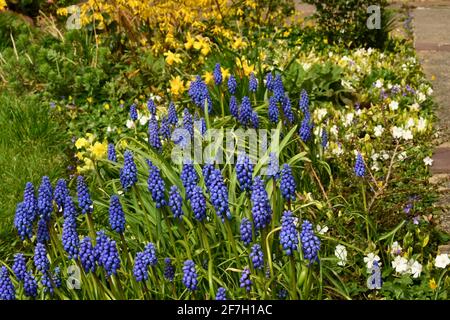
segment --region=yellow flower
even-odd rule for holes
[[[203,79],[205,80],[206,84],[212,84],[214,80],[214,77],[212,72],[210,72],[206,71],[203,75]]]
[[[127,141],[126,140],[122,140],[121,143],[121,145],[120,145],[122,149],[125,149],[128,145]]]
[[[84,158],[84,153],[82,152],[77,152],[76,154],[76,158],[80,160],[83,160]]]
[[[174,96],[182,94],[185,90],[184,82],[181,78],[180,76],[175,76],[177,77],[173,78],[169,81],[170,87],[170,91]]]
[[[224,69],[226,68],[221,67],[222,76],[224,80],[228,78],[230,75],[230,73],[229,69]]]
[[[75,146],[77,149],[81,149],[81,148],[89,146],[89,142],[84,138],[80,138],[75,142]]]
[[[256,76],[256,73],[254,65],[249,65],[244,56],[242,59],[236,58],[236,63],[237,67],[242,69],[244,74],[244,75],[248,77],[252,71]]]
[[[168,52],[164,53],[164,56],[166,56],[166,59],[165,59],[168,64],[171,65],[175,63],[178,64],[182,62],[181,57],[180,59],[180,54],[174,53],[169,50]]]
[[[86,136],[90,144],[92,144],[95,138],[95,136],[91,133],[86,133]]]
[[[429,286],[431,290],[432,288],[433,292],[437,287],[437,286],[436,282],[434,278],[433,277],[430,281],[429,279]]]
[[[247,43],[245,43],[241,37],[236,37],[235,36],[234,41],[232,44],[232,48],[236,50],[241,49],[241,48],[244,49],[248,46]]]
[[[110,108],[110,105],[107,103],[104,104],[104,109],[107,110],[111,109]]]
[[[58,8],[57,10],[57,14],[63,16],[67,16],[68,14],[68,9],[66,8]],[[0,0],[0,8],[1,6],[1,2],[5,0]]]
[[[104,143],[96,142],[95,144],[91,146],[89,150],[93,155],[95,158],[99,159],[104,158],[107,152],[107,144],[105,141]]]
[[[194,49],[199,50],[203,56],[209,55],[207,54],[211,51],[210,46],[208,42],[209,38],[204,37],[200,36],[196,36],[196,40],[193,44]]]
[[[186,36],[186,40],[187,40],[184,44],[185,49],[189,50],[190,49],[193,47],[195,40],[195,38],[191,37],[190,33],[188,32]]]
[[[92,97],[88,97],[87,100],[88,103],[92,104],[93,100],[93,98]],[[70,101],[70,98],[69,99]]]

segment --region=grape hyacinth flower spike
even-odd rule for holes
[[[162,208],[167,204],[166,200],[165,191],[165,183],[161,176],[159,168],[158,168],[149,161],[148,160],[149,170],[148,185],[148,189],[151,193],[153,201],[156,203],[156,208]]]
[[[233,94],[230,99],[229,105],[229,109],[230,113],[234,118],[238,119],[239,117],[239,112],[238,103],[236,98]]]
[[[174,266],[173,266],[170,258],[165,258],[164,263],[165,264],[164,271],[164,276],[168,281],[173,282],[175,275],[175,270]]]
[[[243,217],[245,218],[242,218],[240,226],[240,231],[241,241],[247,246],[251,243],[252,239],[252,226],[251,221],[247,218]]]
[[[230,75],[230,76],[227,83],[229,93],[232,95],[235,95],[237,87],[237,85],[236,78],[232,75]]]
[[[249,91],[252,92],[256,92],[257,90],[258,85],[258,81],[254,73],[252,72],[250,73],[249,82]]]
[[[291,167],[286,163],[282,166],[281,174],[280,187],[283,198],[287,201],[294,201],[296,197],[295,198],[296,185],[292,172]]]
[[[364,161],[361,154],[360,155],[359,151],[356,157],[356,160],[354,168],[355,175],[358,177],[364,177],[365,173],[365,166]]]
[[[126,191],[130,188],[137,183],[137,168],[135,163],[134,160],[132,152],[128,150],[126,150],[124,154],[124,164],[121,170],[120,171],[120,179],[123,189]]]
[[[189,199],[191,198],[193,188],[196,186],[199,181],[199,178],[192,161],[187,161],[183,163],[183,165],[182,170],[180,176],[181,179],[186,193],[186,198]]]
[[[251,291],[252,282],[250,278],[250,271],[248,267],[245,267],[243,271],[240,280],[240,286],[241,288],[245,288],[246,291],[249,292]]]
[[[15,300],[15,288],[11,280],[8,269],[4,266],[3,265],[0,269],[0,300]]]
[[[157,118],[153,115],[152,115],[148,124],[148,141],[150,146],[160,153],[162,150],[162,144],[161,142],[159,132],[160,134]]]
[[[216,85],[220,86],[223,80],[223,76],[222,75],[220,63],[216,63],[213,74],[214,80]]]
[[[280,235],[280,242],[283,249],[286,255],[290,256],[297,250],[298,246],[298,232],[295,225],[295,221],[291,211],[284,211],[283,215],[281,220],[282,224]]]
[[[253,111],[252,109],[251,102],[248,96],[244,96],[242,99],[241,106],[239,112],[239,121],[242,125],[246,127],[247,126],[251,123],[251,119]]]
[[[131,120],[135,121],[138,120],[138,115],[136,107],[136,104],[133,103],[130,107],[130,116]]]
[[[184,262],[183,271],[183,283],[188,290],[192,292],[193,291],[197,290],[198,280],[198,276],[196,271],[194,262],[191,260],[187,260]]]
[[[66,198],[66,197],[69,193],[66,181],[63,179],[59,179],[56,184],[56,185],[54,193],[54,199],[59,211],[61,211],[64,205]]]
[[[125,230],[125,216],[122,205],[121,205],[119,197],[116,195],[112,195],[110,199],[109,214],[109,222],[112,230],[120,234],[122,234]]]
[[[22,253],[18,253],[14,255],[14,261],[12,267],[12,269],[16,278],[20,281],[24,281],[25,275],[26,270],[27,272],[26,266],[26,262],[24,257]]]
[[[93,203],[90,196],[88,188],[83,177],[81,175],[77,177],[77,187],[78,205],[81,209],[82,210],[82,214],[88,214],[92,213],[93,209]]]
[[[117,162],[117,157],[115,147],[113,143],[109,143],[108,145],[107,156],[108,160],[113,162]]]
[[[222,287],[219,287],[217,291],[216,297],[215,300],[222,301],[223,301],[227,300],[226,295],[226,289]]]
[[[174,125],[176,125],[178,122],[178,117],[176,111],[175,104],[172,102],[170,102],[168,110],[168,120],[169,124]]]
[[[253,267],[258,270],[262,270],[264,269],[264,265],[263,254],[261,247],[259,244],[254,244],[251,249],[250,255],[250,259],[252,260]]]
[[[302,228],[300,236],[302,247],[303,255],[305,259],[309,260],[309,265],[318,260],[318,251],[319,253],[321,243],[319,239],[315,234],[313,229],[313,225],[307,220],[305,220],[302,225]]]
[[[36,268],[36,270],[42,272],[40,273],[45,274],[49,271],[50,265],[50,263],[47,257],[47,252],[44,244],[41,243],[37,243],[35,247],[34,256],[34,264]]]
[[[88,237],[84,237],[81,242],[80,247],[80,251],[79,255],[82,267],[86,273],[93,272],[95,272],[96,267],[95,252],[90,238]]]
[[[251,200],[252,204],[252,212],[255,229],[260,230],[266,227],[270,223],[272,216],[272,210],[269,201],[268,195],[264,185],[264,183],[260,176],[255,177],[252,188]]]
[[[169,206],[174,216],[174,218],[181,220],[184,214],[182,207],[182,202],[183,200],[181,195],[177,187],[178,186],[173,185],[170,189],[169,196]]]
[[[240,153],[237,160],[236,167],[236,173],[239,184],[242,191],[251,191],[252,183],[252,178],[254,167],[249,158],[246,154],[242,153]]]
[[[43,176],[41,184],[38,191],[38,195],[37,204],[39,215],[47,221],[50,221],[50,216],[53,210],[53,203],[52,205],[53,197],[53,189],[50,180],[48,176]]]
[[[149,111],[151,115],[156,115],[156,106],[153,99],[150,98],[147,102],[147,106],[148,110]]]

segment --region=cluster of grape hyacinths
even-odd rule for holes
[[[68,190],[66,181],[63,179],[59,179],[56,184],[54,194],[54,200],[57,205],[59,211],[61,211],[64,205],[67,195],[69,195],[69,191]]]
[[[199,182],[199,178],[197,173],[192,162],[193,161],[187,161],[183,163],[183,165],[182,170],[180,176],[181,179],[186,192],[186,195],[187,199],[190,199],[193,189],[197,184]]]
[[[246,191],[251,191],[252,183],[252,178],[254,167],[254,166],[251,162],[249,157],[244,153],[240,153],[237,160],[236,168],[236,172],[237,178],[239,182],[241,190]]]
[[[119,197],[116,195],[112,195],[110,199],[109,214],[109,223],[111,227],[112,230],[120,234],[124,232],[125,230],[125,222],[126,224],[125,216],[122,205],[121,205]]]
[[[193,122],[193,118],[188,109],[186,107],[183,112],[183,128],[189,132],[191,139],[194,135],[194,129]]]
[[[164,263],[165,264],[164,271],[164,276],[168,281],[173,282],[175,275],[175,269],[170,258],[165,258]]]
[[[156,117],[152,115],[148,124],[148,141],[150,146],[159,152],[161,152],[162,148],[161,140],[160,140],[158,123]]]
[[[44,243],[49,241],[50,240],[50,236],[48,228],[47,221],[43,218],[42,218],[38,221],[37,234],[36,236],[38,244],[39,243]]]
[[[26,272],[24,278],[23,283],[25,296],[29,297],[34,298],[37,296],[38,292],[38,284],[31,272]]]
[[[57,267],[54,269],[53,276],[48,273],[44,274],[41,279],[41,282],[44,287],[44,292],[48,292],[51,294],[55,293],[54,292],[54,288],[58,288],[62,286],[62,282],[60,274],[60,269],[61,268]]]
[[[169,196],[169,206],[175,218],[179,219],[181,220],[184,214],[182,207],[182,202],[183,200],[181,195],[177,187],[178,186],[173,185],[170,189]]]
[[[250,256],[254,268],[258,270],[262,270],[264,269],[264,265],[263,254],[261,247],[259,244],[254,244],[251,249]]]
[[[82,210],[82,214],[88,214],[92,213],[93,209],[93,203],[90,196],[88,188],[84,180],[83,175],[82,177],[81,175],[77,177],[77,187],[78,205],[81,209]]]
[[[134,276],[137,281],[143,281],[148,279],[148,268],[156,265],[157,263],[156,251],[153,243],[148,243],[143,252],[138,252],[136,255],[135,263],[133,268],[133,272]]]
[[[195,80],[190,83],[190,86],[188,90],[188,94],[191,99],[194,103],[197,106],[203,110],[206,101],[208,105],[208,112],[211,112],[212,108],[212,102],[211,98],[209,94],[208,88],[206,84],[201,78],[198,74]]]
[[[136,105],[133,103],[130,107],[130,116],[131,120],[135,121],[138,120],[138,115]]]
[[[304,116],[300,126],[299,133],[299,134],[301,138],[304,142],[308,141],[312,136],[312,133],[313,125],[311,121],[311,117],[309,107],[309,98],[307,92],[304,90],[302,90],[300,99],[299,103],[299,107],[303,113]]]
[[[230,76],[227,83],[228,90],[231,95],[235,95],[237,87],[237,85],[236,78],[232,75],[230,75]]]
[[[256,229],[260,230],[266,227],[270,223],[272,216],[272,210],[269,202],[269,198],[262,179],[258,176],[259,177],[255,177],[252,188],[251,200],[252,204],[252,211],[253,221]]]
[[[117,157],[115,147],[113,143],[109,143],[108,145],[107,154],[107,158],[108,160],[113,162],[117,162]]]
[[[36,270],[42,273],[42,274],[46,274],[49,270],[50,266],[50,263],[47,257],[47,252],[44,244],[40,243],[37,243],[35,247],[34,256],[34,264],[36,268]]]
[[[195,263],[191,260],[187,260],[184,262],[183,271],[183,283],[185,286],[189,291],[193,291],[197,290],[198,280],[198,276],[195,267]]]
[[[282,224],[280,235],[280,242],[283,249],[286,255],[290,256],[297,250],[298,246],[298,232],[295,225],[295,219],[293,216],[291,211],[284,211],[283,215],[281,220]]]
[[[74,203],[72,199],[73,198],[69,196],[71,195],[67,195],[64,202],[63,216],[64,218],[65,219],[69,217],[76,218],[77,216],[77,211]]]
[[[46,221],[49,221],[51,214],[53,210],[53,203],[52,205],[53,197],[53,189],[50,180],[48,176],[43,176],[38,192],[37,206],[40,217]]]
[[[359,151],[356,157],[356,160],[354,168],[355,175],[358,177],[364,177],[365,173],[365,166],[364,161],[361,154],[360,155]]]
[[[172,101],[169,103],[168,114],[168,120],[169,124],[174,125],[176,125],[178,122],[178,117],[176,111],[175,105]]]
[[[198,221],[203,221],[206,217],[206,199],[200,186],[197,185],[193,188],[190,200],[191,205],[194,216]]]
[[[266,172],[266,176],[270,177],[268,178],[278,179],[280,173],[279,164],[278,158],[275,153],[271,152],[269,154],[269,159],[267,168]]]
[[[148,110],[149,111],[151,115],[156,115],[156,106],[153,99],[150,98],[147,102],[147,106]]]
[[[208,178],[206,183],[208,191],[210,195],[210,199],[216,211],[217,216],[224,222],[224,216],[231,220],[231,213],[229,209],[228,194],[228,190],[224,182],[223,177],[220,170],[214,168]]]
[[[95,252],[90,237],[84,237],[81,241],[80,246],[80,250],[79,255],[81,263],[83,268],[86,273],[93,272],[95,272],[96,267]]]
[[[35,220],[38,215],[37,198],[36,200],[35,194],[35,190],[33,185],[31,182],[27,182],[26,185],[24,193],[23,204],[23,209],[30,220],[32,222]]]
[[[126,150],[124,154],[124,164],[120,171],[120,179],[123,189],[126,191],[130,188],[137,183],[137,168],[135,163],[134,160],[132,152],[128,150]]]
[[[251,221],[247,218],[243,217],[245,218],[242,218],[240,226],[240,231],[241,241],[247,246],[251,243],[252,239],[252,226]]]
[[[104,233],[105,232],[99,231],[101,232],[97,232],[97,243],[95,249],[96,258],[98,265],[104,268],[108,276],[115,275],[120,267],[120,260],[117,248],[116,242],[108,238]]]
[[[14,255],[14,259],[12,267],[12,269],[16,278],[20,281],[24,281],[25,274],[27,270],[26,269],[26,262],[24,257],[22,253],[18,253]]]
[[[305,220],[302,225],[302,229],[300,235],[301,242],[302,246],[303,256],[305,259],[309,260],[309,265],[318,260],[318,253],[320,249],[321,244],[319,238],[315,234],[313,230],[313,225],[307,220]]]
[[[221,84],[223,80],[221,69],[220,63],[216,63],[213,73],[213,77],[216,85],[221,85]]]
[[[237,119],[239,118],[239,112],[238,103],[236,98],[233,94],[230,98],[229,107],[230,114]]]
[[[153,201],[156,203],[156,208],[161,208],[167,204],[165,196],[165,183],[161,176],[159,168],[152,164],[151,161],[147,161],[149,166],[148,189],[151,192]]]
[[[292,110],[291,101],[288,96],[286,96],[282,104],[282,107],[285,118],[289,123],[293,123],[294,121],[294,115]]]
[[[0,300],[15,300],[15,289],[10,277],[8,269],[4,266],[3,265],[0,269]]]
[[[159,131],[159,135],[164,139],[169,139],[171,135],[170,125],[168,119],[168,117],[164,116],[161,120],[161,125]]]
[[[256,92],[257,90],[258,85],[258,81],[254,73],[252,72],[250,73],[249,82],[249,91],[252,92]]]
[[[326,148],[328,144],[328,135],[325,127],[322,128],[321,139],[321,144],[323,148]]]
[[[268,91],[271,92],[273,91],[273,77],[272,72],[268,72],[265,79],[265,85]]]
[[[25,240],[27,238],[31,238],[32,236],[33,221],[32,217],[28,216],[27,212],[24,209],[23,201],[17,205],[15,213],[14,221],[14,225],[18,232],[19,237],[20,236],[21,240]]]
[[[243,271],[240,280],[240,286],[241,288],[245,288],[246,291],[249,292],[251,291],[252,282],[250,278],[250,271],[248,267],[245,267]]]
[[[270,122],[274,123],[278,123],[279,117],[279,112],[276,98],[274,97],[276,96],[271,96],[269,99],[269,101],[268,114]]]
[[[254,129],[258,129],[259,127],[259,120],[258,115],[256,111],[253,111],[251,115],[251,123]]]
[[[300,109],[304,115],[309,114],[309,97],[307,92],[303,89],[300,94],[299,107]]]
[[[217,291],[216,297],[215,300],[222,301],[223,301],[227,300],[226,295],[226,289],[222,287],[219,287]]]
[[[277,102],[282,103],[285,97],[284,85],[283,84],[281,77],[282,76],[278,74],[275,77],[274,81],[273,79],[273,93]]]
[[[283,197],[286,201],[294,201],[295,199],[296,184],[293,176],[292,173],[291,167],[286,163],[285,163],[282,168],[281,172],[280,187],[281,193]]]
[[[249,123],[250,125],[252,119],[251,119],[253,111],[251,104],[251,102],[248,96],[244,96],[242,99],[241,106],[239,111],[239,115],[238,119],[242,126],[249,126]]]

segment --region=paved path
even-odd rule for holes
[[[438,127],[440,134],[440,139],[443,143],[436,148],[433,157],[434,162],[431,168],[433,175],[431,182],[438,183],[441,194],[439,203],[437,205],[443,209],[443,213],[440,220],[440,225],[443,230],[450,233],[450,122],[450,1],[435,0],[423,1],[414,1],[413,20],[415,47],[425,73],[428,79],[432,80],[434,92],[434,96],[438,104],[437,114],[438,120]]]

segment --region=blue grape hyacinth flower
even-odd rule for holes
[[[165,258],[164,263],[165,264],[164,271],[164,276],[168,281],[173,282],[175,275],[175,270],[174,266],[173,266],[170,258]]]
[[[181,179],[186,193],[186,198],[189,199],[191,198],[193,188],[196,186],[199,181],[199,177],[195,169],[192,161],[187,161],[183,163],[182,170],[180,176]]]
[[[282,224],[280,235],[280,242],[283,249],[286,255],[290,256],[297,250],[298,246],[298,232],[295,225],[295,221],[291,211],[284,211],[283,215],[281,220]]]
[[[14,221],[14,225],[18,232],[19,236],[23,242],[26,238],[30,239],[32,237],[33,231],[33,217],[28,216],[27,212],[24,209],[23,202],[22,202],[17,205],[15,213]]]
[[[247,218],[243,217],[245,218],[242,218],[240,226],[240,231],[241,241],[247,246],[251,243],[252,239],[252,226],[251,221]]]
[[[264,264],[263,253],[260,245],[258,244],[254,244],[251,249],[250,255],[250,259],[252,260],[253,267],[258,270],[263,270],[264,268]]]
[[[191,82],[188,90],[188,94],[191,99],[197,107],[201,108],[201,110],[203,110],[206,102],[208,107],[208,112],[210,113],[212,109],[212,102],[211,98],[209,94],[208,88],[205,82],[203,81],[199,75],[197,75],[194,81]]]
[[[227,300],[226,295],[226,289],[222,287],[219,287],[217,291],[216,297],[215,300],[222,301],[223,301]]]
[[[214,80],[216,85],[220,85],[222,83],[223,79],[221,69],[220,63],[216,63],[213,74]]]
[[[192,260],[187,260],[184,262],[183,271],[183,283],[186,288],[191,292],[197,290],[198,280],[198,276],[196,271],[195,264]]]
[[[251,291],[252,282],[250,278],[250,272],[249,268],[246,267],[243,271],[240,280],[240,286],[241,288],[245,288],[246,291],[249,292]]]
[[[235,96],[233,94],[230,98],[229,107],[230,114],[235,118],[238,119],[239,117],[239,109],[237,100]]]
[[[243,126],[247,126],[251,123],[251,119],[253,111],[251,104],[251,102],[248,96],[244,96],[242,99],[241,106],[239,112],[239,121]]]
[[[365,173],[365,166],[364,161],[361,154],[359,152],[356,157],[356,159],[354,169],[355,175],[358,177],[364,177]]]
[[[302,225],[302,229],[300,235],[301,242],[302,246],[303,256],[305,259],[309,260],[309,265],[318,260],[318,251],[319,253],[321,243],[319,238],[315,234],[313,229],[313,225],[307,220],[305,220]]]
[[[42,179],[41,184],[38,191],[37,208],[38,208],[39,215],[47,221],[49,221],[51,214],[53,210],[53,189],[50,180],[48,176],[43,176]]]
[[[301,111],[302,111],[304,115],[309,114],[309,97],[307,92],[303,89],[301,92],[299,103],[299,107]]]
[[[270,177],[268,178],[278,179],[280,174],[280,171],[278,158],[274,152],[270,152],[269,155],[269,159],[267,168],[266,172],[266,176]]]
[[[25,258],[23,254],[22,253],[18,253],[14,255],[14,259],[12,267],[12,269],[16,278],[20,281],[24,281],[26,271],[27,271]]]
[[[162,144],[160,139],[158,122],[155,116],[153,114],[148,123],[148,144],[158,152],[162,152]]]
[[[93,212],[93,202],[91,199],[88,188],[83,177],[81,175],[77,177],[77,187],[78,205],[81,209],[82,210],[82,214],[89,214]]]
[[[138,179],[137,178],[137,168],[135,163],[134,160],[132,152],[128,150],[126,150],[124,154],[124,164],[120,171],[120,179],[123,189],[126,191],[130,188],[137,183]]]
[[[121,205],[119,197],[116,195],[112,195],[110,199],[109,214],[109,222],[112,230],[120,234],[124,232],[125,230],[125,222],[126,224],[125,216],[122,205]]]
[[[292,110],[291,101],[287,95],[282,103],[282,108],[284,115],[284,116],[288,123],[293,123],[294,121],[294,115]]]
[[[74,219],[76,218],[78,214],[74,203],[71,196],[69,195],[67,195],[65,200],[64,203],[63,216],[66,220],[67,217],[73,217]]]
[[[249,157],[245,154],[244,153],[240,153],[237,160],[236,167],[236,171],[237,179],[239,183],[241,190],[246,191],[251,191],[252,183],[252,178],[254,167],[254,166],[251,162]]]
[[[215,209],[217,215],[223,222],[225,215],[229,220],[231,217],[231,213],[229,209],[228,194],[228,190],[224,182],[224,180],[220,170],[214,168],[211,173],[208,179],[207,189],[210,195],[210,199]]]
[[[151,193],[153,201],[156,203],[156,208],[162,208],[167,204],[166,200],[165,191],[165,183],[161,176],[159,168],[158,168],[149,161],[148,160],[149,170],[148,185],[148,189]]]
[[[270,73],[267,73],[266,78],[265,77],[266,82],[265,84],[268,91],[271,92],[273,91],[273,77],[272,72],[268,72]]]
[[[272,216],[272,210],[269,201],[268,195],[265,189],[264,183],[261,177],[257,176],[254,180],[252,188],[251,200],[252,204],[252,213],[255,229],[260,230],[266,227],[270,223]]]
[[[273,82],[273,90],[274,96],[277,102],[282,103],[285,97],[285,92],[283,83],[281,77],[281,75],[277,74]]]
[[[249,78],[249,91],[252,92],[256,92],[257,90],[258,85],[258,81],[254,73],[252,72],[251,71]]]
[[[15,300],[15,288],[11,280],[8,269],[4,266],[3,265],[0,269],[0,300]]]
[[[151,115],[156,115],[156,106],[153,99],[150,98],[147,102],[147,106],[148,110],[149,111]]]
[[[193,189],[191,195],[190,202],[195,219],[199,221],[203,221],[206,217],[206,199],[200,186],[196,185]]]
[[[176,125],[178,122],[178,116],[177,116],[175,104],[171,101],[169,104],[168,113],[168,120],[169,124],[174,125]]]
[[[271,96],[269,99],[268,114],[270,122],[274,123],[278,123],[279,117],[279,112],[276,98],[274,97],[276,96]]]
[[[281,193],[283,197],[286,201],[294,201],[296,197],[295,195],[296,187],[296,183],[293,176],[291,168],[289,164],[285,163],[282,168],[281,173],[280,187]]]
[[[189,132],[191,140],[193,138],[194,134],[193,118],[188,109],[186,107],[183,112],[183,128]]]
[[[26,272],[25,275],[23,283],[25,296],[29,297],[34,298],[37,296],[38,290],[38,284],[36,280],[32,274],[30,273],[32,272]]]
[[[130,116],[131,120],[135,121],[138,120],[138,115],[137,111],[136,104],[133,103],[130,107]]]
[[[169,196],[169,206],[174,216],[174,218],[181,220],[184,214],[182,207],[182,202],[183,200],[177,186],[173,185],[170,189]]]
[[[83,268],[86,273],[93,272],[95,272],[96,266],[95,252],[90,237],[85,237],[81,240],[79,256]]]
[[[251,115],[251,123],[254,129],[258,129],[259,127],[259,120],[258,115],[256,111],[253,111]]]
[[[229,93],[232,95],[235,95],[237,87],[237,85],[236,78],[232,75],[230,75],[230,76],[227,83]]]
[[[171,137],[171,131],[169,122],[167,117],[164,116],[161,120],[161,126],[160,124],[159,134],[162,138],[167,140],[168,139]]]
[[[27,182],[25,188],[24,192],[23,205],[23,209],[26,213],[27,217],[33,222],[38,216],[38,205],[37,200],[35,194],[35,190],[33,185],[31,182]]]
[[[323,148],[326,148],[328,144],[328,135],[325,127],[322,128],[321,139],[321,144]]]
[[[36,239],[38,243],[45,243],[49,241],[50,240],[50,236],[48,228],[47,220],[43,218],[41,218],[38,222],[37,235]]]
[[[117,271],[120,267],[120,258],[118,252],[117,246],[115,241],[110,239],[105,236],[101,242],[101,246],[97,248],[98,242],[97,242],[95,251],[99,252],[99,257],[97,261],[99,266],[103,267],[109,277],[113,275],[117,274]]]
[[[108,146],[107,154],[107,158],[108,160],[113,162],[117,162],[117,157],[115,147],[113,143],[109,143]]]
[[[75,217],[69,216],[64,219],[62,235],[62,241],[63,247],[67,254],[69,259],[77,259],[79,251],[79,243],[80,243],[78,234],[77,229]]]
[[[40,243],[37,243],[35,247],[34,256],[34,264],[37,270],[44,274],[48,272],[50,267],[50,263],[47,257],[47,252],[44,244]]]
[[[133,269],[133,275],[137,281],[143,281],[148,279],[148,268],[157,264],[156,250],[153,243],[148,243],[143,252],[138,252],[136,256],[135,263]]]
[[[54,194],[54,199],[59,211],[61,211],[64,205],[66,198],[69,193],[65,179],[59,179],[56,184]]]

